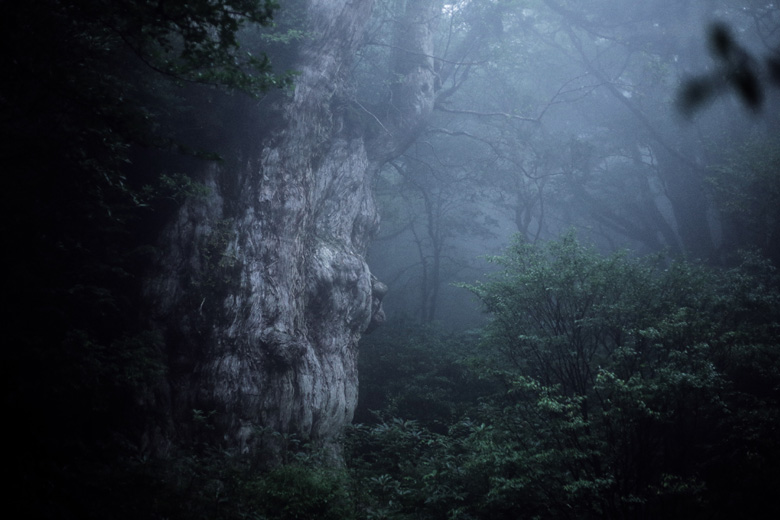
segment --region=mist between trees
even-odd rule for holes
[[[4,205],[9,251],[5,404],[12,451],[21,455],[9,471],[12,512],[38,518],[254,518],[261,519],[776,518],[780,513],[773,495],[780,484],[780,288],[778,281],[780,214],[780,6],[770,1],[494,0],[230,0],[160,1],[44,0],[0,5],[0,133],[7,174]]]
[[[777,262],[776,204],[777,97],[765,59],[777,57],[777,47],[771,36],[777,16],[774,4],[733,4],[706,2],[650,2],[636,7],[617,2],[591,2],[586,5],[553,2],[481,3],[455,12],[465,25],[471,16],[479,21],[485,43],[470,47],[469,59],[452,64],[443,57],[439,66],[457,69],[450,88],[443,87],[428,127],[412,147],[382,170],[376,183],[383,228],[368,257],[374,272],[397,288],[388,295],[388,312],[425,322],[437,320],[454,325],[472,323],[473,310],[463,293],[447,289],[449,282],[471,280],[487,268],[476,257],[501,251],[515,232],[529,243],[540,243],[575,227],[581,238],[608,252],[624,247],[638,254],[664,251],[675,257],[701,260],[712,265],[729,265],[736,250],[755,248]],[[756,71],[754,87],[765,104],[752,110],[729,80],[734,68],[710,48],[727,26],[725,38],[742,66]]]

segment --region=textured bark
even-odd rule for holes
[[[273,448],[259,431],[293,433],[327,446],[332,443],[352,417],[357,398],[356,348],[362,332],[383,319],[381,300],[388,289],[371,275],[362,255],[379,224],[370,185],[373,174],[383,161],[397,154],[410,140],[392,137],[413,133],[426,119],[432,106],[432,72],[426,76],[422,65],[408,68],[393,119],[383,122],[393,135],[365,137],[369,133],[346,120],[350,98],[349,65],[361,42],[363,26],[369,17],[371,1],[317,0],[308,2],[308,31],[314,36],[300,51],[295,93],[277,105],[273,130],[258,128],[258,150],[236,167],[214,167],[204,175],[211,194],[204,199],[190,199],[162,235],[159,270],[146,287],[156,323],[165,332],[169,363],[168,387],[161,393],[169,413],[149,440],[158,449],[171,439],[194,434],[193,409],[213,412],[214,434],[229,447],[246,450]],[[417,33],[418,46],[429,45],[431,30]],[[409,2],[418,8],[429,1]]]

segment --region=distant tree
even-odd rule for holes
[[[443,288],[457,278],[459,272],[470,267],[471,261],[463,250],[469,250],[470,242],[479,243],[491,236],[490,218],[479,206],[477,201],[480,188],[467,168],[468,158],[461,162],[452,158],[443,161],[441,156],[452,153],[443,149],[441,154],[427,154],[424,150],[427,146],[414,146],[379,176],[378,199],[387,219],[386,236],[380,235],[373,249],[374,255],[382,255],[374,261],[385,277],[396,288],[395,292],[405,292],[407,297],[394,300],[405,308],[395,310],[409,313],[424,323],[447,318],[440,310]],[[441,145],[451,144],[445,140]]]
[[[414,145],[379,172],[376,184],[383,222],[382,231],[371,251],[371,264],[386,280],[391,289],[388,298],[389,313],[413,315],[423,323],[448,318],[442,310],[446,287],[459,273],[473,264],[473,244],[491,236],[491,216],[480,207],[482,186],[476,182],[476,165],[483,159],[468,138],[461,139],[444,123],[472,118],[467,103],[462,105],[463,100],[475,99],[469,87],[475,75],[483,73],[496,49],[500,34],[501,3],[444,3],[440,18],[441,25],[429,53],[435,75],[435,94],[431,117],[425,126],[416,130]],[[382,136],[389,132],[378,124],[397,110],[394,78],[376,74],[376,63],[397,52],[400,46],[393,28],[397,25],[392,2],[380,2],[376,23],[369,31],[369,39],[356,71],[358,82],[354,109]]]

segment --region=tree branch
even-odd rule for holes
[[[464,115],[471,115],[481,117],[502,117],[506,119],[520,120],[529,122],[540,123],[539,117],[533,118],[524,116],[520,116],[504,112],[482,112],[469,110],[451,109],[446,108],[440,104],[436,104],[434,108],[443,112]]]

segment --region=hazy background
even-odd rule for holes
[[[776,237],[780,203],[776,167],[780,151],[777,92],[771,88],[760,89],[761,101],[751,108],[728,80],[730,69],[713,44],[713,24],[727,28],[733,62],[747,64],[761,83],[766,80],[765,58],[777,58],[779,11],[775,3],[755,1],[594,0],[586,2],[546,1],[460,2],[445,5],[435,65],[446,74],[433,120],[405,155],[386,166],[375,181],[383,227],[368,256],[372,272],[391,287],[384,304],[389,320],[437,321],[449,328],[468,328],[480,323],[480,314],[468,292],[451,285],[458,281],[472,281],[490,269],[483,256],[500,253],[515,233],[531,244],[552,239],[573,227],[583,242],[591,242],[604,252],[623,247],[637,254],[661,252],[724,266],[738,249],[754,247],[777,262],[780,258]],[[368,45],[355,70],[359,83],[357,98],[364,108],[383,97],[386,84],[372,67],[376,57],[393,46],[385,35],[393,22],[390,6],[380,2]],[[709,89],[697,109],[686,112],[679,102],[681,88],[699,77]]]

